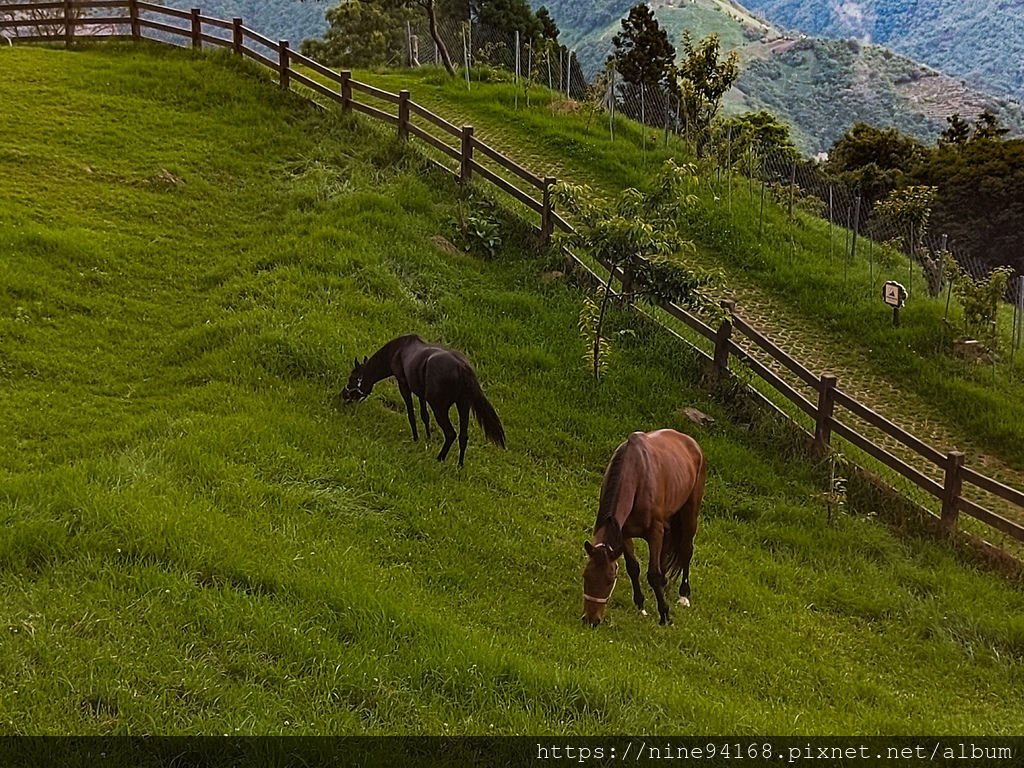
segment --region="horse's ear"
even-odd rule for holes
[[[358,368],[360,364],[357,356],[355,359],[354,357],[354,367],[357,368]]]
[[[584,547],[585,551],[588,556],[592,555],[594,548],[591,542],[588,540],[584,542]]]
[[[363,361],[364,366],[368,361],[368,357],[366,356],[364,356]]]

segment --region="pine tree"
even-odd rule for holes
[[[667,33],[661,28],[652,11],[646,4],[641,3],[631,8],[627,17],[621,21],[622,31],[613,37],[614,52],[609,60],[614,62],[617,70],[624,82],[634,85],[643,85],[653,87],[671,85],[674,79],[674,64],[676,51],[669,41]]]

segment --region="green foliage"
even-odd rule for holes
[[[723,98],[733,85],[739,75],[739,57],[736,51],[729,52],[723,59],[720,55],[720,40],[718,34],[710,34],[695,44],[688,30],[684,32],[682,58],[677,69],[677,87],[682,103],[687,135],[706,136],[720,108]]]
[[[965,333],[977,339],[984,340],[993,349],[998,343],[996,324],[999,304],[1005,296],[1009,280],[1014,271],[1007,267],[994,269],[986,278],[975,279],[965,272],[961,272],[952,284],[953,292],[962,306]]]
[[[843,182],[859,189],[868,205],[883,198],[903,183],[905,178],[925,156],[926,150],[920,142],[894,128],[880,129],[859,121],[834,143],[828,155],[827,169]]]
[[[406,22],[412,18],[411,10],[396,4],[369,2],[365,0],[349,0],[330,8],[326,14],[328,28],[321,39],[306,39],[301,46],[302,53],[335,68],[372,67],[387,65],[402,65],[401,54],[406,45],[405,36]]]
[[[1024,272],[1024,229],[1019,225],[1024,218],[1024,140],[973,139],[964,144],[942,144],[933,150],[912,176],[911,183],[938,187],[932,219],[933,230],[948,234],[951,247],[991,266],[1009,264]]]
[[[534,14],[526,0],[471,0],[471,10],[474,21],[484,35],[496,35],[512,38],[515,32],[519,31],[522,45],[541,41],[546,25]],[[547,28],[548,35],[553,30]]]
[[[739,157],[748,152],[760,157],[772,156],[798,158],[798,151],[792,140],[789,126],[780,121],[778,117],[766,111],[762,110],[719,119],[715,121],[715,133],[720,146],[724,140],[731,143],[733,157]],[[725,156],[725,152],[719,149],[718,157]]]
[[[932,210],[938,192],[937,188],[928,186],[906,186],[890,192],[875,208],[875,214],[894,224],[905,231],[905,252],[916,257],[927,229]]]
[[[609,270],[594,330],[592,359],[595,378],[600,379],[603,326],[616,270],[623,272],[623,290],[629,298],[641,298],[652,302],[669,301],[692,307],[705,307],[712,304],[703,291],[711,278],[686,267],[679,259],[683,253],[693,249],[693,243],[680,236],[680,220],[697,199],[686,191],[696,180],[696,168],[692,165],[679,165],[668,159],[649,191],[645,193],[633,188],[625,189],[614,202],[602,199],[588,186],[560,182],[554,189],[554,199],[576,218],[574,231],[564,236],[565,243],[578,249]]]
[[[665,86],[673,83],[674,65],[676,53],[665,32],[661,27],[647,3],[640,3],[631,8],[627,17],[621,20],[621,30],[612,38],[613,52],[609,58],[625,83],[632,85],[643,85],[652,87]]]
[[[453,222],[456,238],[466,252],[485,258],[494,258],[501,247],[503,240],[503,227],[498,210],[490,199],[477,195],[470,195],[467,201],[459,201],[458,216]]]
[[[578,330],[585,344],[582,354],[582,359],[596,379],[600,379],[607,369],[608,361],[611,350],[611,344],[609,339],[601,333],[600,325],[601,311],[599,305],[589,296],[585,295],[582,300],[578,321]]]

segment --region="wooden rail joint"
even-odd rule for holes
[[[947,454],[945,466],[941,515],[941,524],[946,530],[951,532],[956,529],[959,512],[959,503],[963,484],[962,471],[965,461],[965,453],[958,451],[952,451]]]
[[[279,40],[279,60],[280,86],[282,90],[289,90],[290,86],[289,51],[289,40]]]
[[[473,159],[473,136],[474,130],[472,125],[466,125],[462,127],[461,136],[461,157],[460,180],[464,185],[471,180]]]
[[[725,313],[716,334],[712,368],[712,372],[716,379],[722,379],[728,372],[729,349],[732,335],[732,320],[735,310],[735,301],[730,299],[724,299],[720,301],[720,306]]]
[[[834,393],[836,388],[837,376],[830,374],[821,374],[819,385],[819,395],[816,412],[816,421],[813,448],[815,456],[823,458],[831,451],[830,442],[834,409]]]
[[[552,197],[552,189],[556,182],[555,177],[545,177],[543,180],[543,192],[541,233],[542,243],[544,247],[548,247],[551,243],[554,226],[554,211]]]
[[[352,96],[351,75],[351,70],[342,70],[340,73],[340,81],[341,103],[343,111],[351,111]]]
[[[408,141],[409,135],[409,126],[410,110],[409,106],[410,100],[410,92],[404,89],[399,92],[398,115],[398,138],[403,141]]]

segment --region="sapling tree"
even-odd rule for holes
[[[997,347],[997,337],[996,322],[999,304],[1005,295],[1013,269],[1005,266],[994,269],[986,278],[975,279],[962,271],[953,284],[953,291],[961,304],[964,317],[964,332],[983,340],[992,348]]]
[[[910,260],[911,269],[908,290],[912,288],[914,264],[923,261],[919,258],[923,240],[938,192],[936,186],[906,186],[892,191],[876,206],[876,212],[881,216],[903,230],[904,248]],[[935,282],[930,280],[929,285]]]
[[[574,219],[574,231],[562,237],[565,244],[580,249],[609,270],[599,306],[586,306],[581,314],[580,330],[587,334],[589,349],[587,356],[596,379],[600,379],[608,346],[604,326],[614,278],[621,274],[623,299],[642,299],[654,304],[669,301],[693,308],[707,308],[713,306],[703,290],[713,279],[712,275],[695,271],[681,261],[682,255],[693,250],[693,243],[682,236],[679,223],[686,211],[698,202],[690,190],[697,179],[694,165],[679,165],[670,160],[665,163],[652,188],[645,192],[632,188],[626,189],[613,201],[602,199],[589,186],[560,183],[554,189],[555,198]]]

